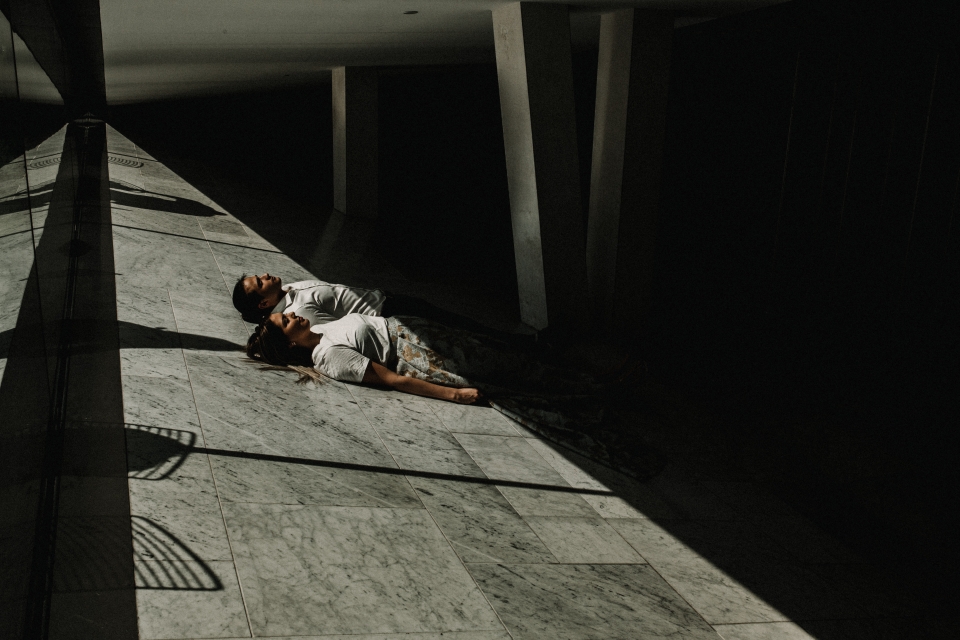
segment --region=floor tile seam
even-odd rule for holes
[[[462,566],[463,570],[473,583],[477,591],[497,618],[505,632],[510,638],[514,638],[501,616],[479,584],[469,571],[456,549],[446,534],[437,522],[434,516],[423,501],[420,495],[407,475],[403,474],[408,484],[439,533],[447,543],[450,550]],[[394,460],[398,467],[402,470],[402,467],[394,454],[386,444],[376,426],[364,410],[359,397],[350,389],[350,385],[343,385],[357,403],[359,409],[375,432],[386,450]],[[486,477],[485,473],[480,469],[481,473]]]
[[[403,471],[403,468],[396,456],[387,445],[380,431],[368,415],[363,406],[358,395],[353,392],[350,385],[342,385],[347,391],[356,403],[359,411],[377,436],[385,450],[393,460],[399,470]],[[405,474],[401,474],[409,485],[411,490],[425,510],[427,509],[426,504],[424,503],[416,489],[411,482],[410,477]]]
[[[191,236],[153,229],[149,229],[114,223],[109,226],[150,233],[165,235],[210,244],[221,245],[264,252],[279,255],[286,255],[281,251],[274,249],[268,249],[261,247],[242,245],[215,240],[208,239],[204,237]],[[198,228],[202,231],[202,227],[198,224]]]
[[[507,562],[503,561],[486,562],[468,561],[464,561],[464,565],[489,565],[493,564],[515,566],[602,566],[648,566],[654,568],[647,562],[605,562],[597,561],[585,562],[579,561],[577,562],[556,560],[556,562],[519,562],[511,561]]]
[[[547,467],[554,471],[561,481],[565,484],[567,488],[576,488],[571,486],[568,481],[546,460],[536,449],[531,446],[533,450],[540,459],[543,460]],[[474,463],[488,479],[497,480],[489,478],[489,477],[471,453],[463,445],[457,437],[455,433],[452,433],[455,439],[462,449],[464,450]],[[514,438],[514,436],[500,436],[496,435],[494,436],[488,436],[488,437],[501,438]],[[487,437],[487,434],[478,434],[483,436]],[[519,437],[525,440],[527,439],[522,436]],[[467,435],[478,435],[476,434],[464,434]],[[544,482],[545,483],[536,483],[539,484],[549,484]],[[506,496],[503,497],[507,500]],[[505,480],[504,478],[500,480]],[[499,486],[498,489],[499,492]]]
[[[313,508],[336,509],[363,509],[374,510],[423,511],[427,508],[412,506],[407,507],[401,506],[388,506],[384,507],[365,505],[342,505],[315,503],[295,503],[273,502],[239,501],[224,500],[225,504],[236,505],[252,505]]]
[[[460,563],[465,573],[473,583],[477,591],[488,605],[495,615],[506,633],[512,638],[515,638],[507,626],[500,613],[493,604],[469,570],[466,563],[457,551],[453,543],[439,524],[431,511],[424,505],[426,512],[440,533],[447,542],[451,551]],[[414,490],[419,500],[419,494],[414,487]]]
[[[624,538],[621,533],[621,538],[636,552],[641,559],[643,559],[653,572],[695,613],[697,614],[703,623],[713,629],[713,624],[708,621],[702,612],[698,609],[685,597],[680,593],[673,583],[666,579],[666,578],[654,564],[650,562],[644,554],[634,545]],[[617,528],[610,526],[615,530]],[[617,531],[618,535],[621,532]]]
[[[233,566],[248,628],[251,637],[253,637],[252,623],[242,581],[236,561],[236,557],[233,548],[229,528],[227,524],[222,501],[217,480],[209,454],[204,454],[213,484],[230,555],[230,560]],[[189,364],[183,351],[181,341],[181,353],[187,373],[187,378],[190,388],[198,420],[198,424],[205,449],[209,449],[192,381]],[[173,312],[175,325],[179,336],[179,323],[177,319],[176,308],[173,303],[173,299],[169,289],[167,289],[168,297]]]

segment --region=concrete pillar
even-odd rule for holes
[[[520,2],[499,7],[492,12],[506,157],[506,162],[522,321],[538,329],[548,326],[576,327],[584,318],[583,294],[586,290],[585,242],[580,190],[571,60],[569,14],[565,5]]]
[[[339,67],[332,70],[333,157],[334,173],[334,208],[345,214],[371,219],[376,218],[378,210],[378,88],[377,68],[373,67]]]
[[[593,307],[598,311],[597,320],[608,329],[636,328],[648,309],[652,276],[655,231],[659,199],[673,26],[673,17],[669,12],[637,9],[625,9],[601,16],[597,88],[587,240],[587,269]]]

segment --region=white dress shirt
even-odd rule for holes
[[[293,283],[282,287],[285,293],[271,313],[285,313],[292,312],[301,317],[305,318],[313,325],[330,323],[352,313],[356,313],[368,316],[379,316],[385,300],[385,295],[378,289],[365,289],[330,283],[317,280],[310,280]]]

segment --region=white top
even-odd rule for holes
[[[329,322],[323,325],[312,325],[310,331],[321,335],[320,344],[312,351],[312,359],[316,369],[329,377],[346,382],[361,382],[370,361],[382,364],[388,362],[392,355],[392,347],[387,326],[387,318],[352,313],[339,320]]]
[[[377,289],[365,289],[336,284],[332,284],[317,280],[308,280],[282,286],[285,294],[274,308],[271,313],[285,313],[292,312],[307,319],[313,325],[330,323],[352,313],[357,313],[369,316],[379,316],[385,300],[383,292]]]

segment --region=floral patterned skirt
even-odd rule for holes
[[[493,408],[548,440],[571,449],[604,465],[638,477],[650,475],[636,467],[634,460],[628,453],[618,450],[623,435],[606,420],[605,401],[608,389],[589,374],[574,367],[564,368],[547,365],[492,338],[453,328],[420,317],[398,316],[388,319],[388,328],[396,357],[396,372],[401,375],[422,379],[442,386],[479,388]]]

